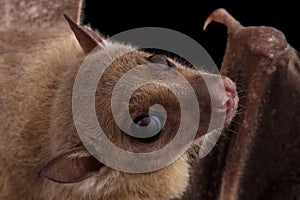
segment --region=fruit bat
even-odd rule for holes
[[[108,40],[87,27],[78,25],[81,1],[26,1],[4,1],[0,3],[1,12],[0,45],[0,173],[0,199],[117,199],[128,200],[151,199],[170,199],[182,197],[189,183],[191,165],[194,157],[198,155],[203,136],[207,133],[210,117],[214,113],[225,116],[225,126],[229,125],[236,112],[238,101],[235,83],[229,78],[207,73],[194,68],[190,68],[171,58],[137,49],[134,46]],[[155,133],[154,137],[139,138],[126,134],[116,125],[111,108],[114,87],[124,74],[139,65],[149,65],[149,75],[156,72],[166,77],[175,70],[185,77],[195,93],[201,114],[200,122],[196,121],[197,131],[191,147],[173,162],[161,169],[145,173],[131,173],[113,169],[96,159],[92,153],[87,150],[77,132],[74,122],[72,108],[73,88],[80,66],[89,55],[95,68],[100,64],[110,63],[97,85],[95,95],[95,113],[108,139],[116,146],[130,152],[145,153],[155,151],[163,147],[175,138],[176,131],[179,127],[181,110],[177,98],[166,84],[175,89],[176,93],[189,102],[190,96],[185,95],[189,89],[186,85],[175,81],[178,74],[173,74],[173,82],[161,84],[152,83],[144,85],[133,92],[129,101],[125,99],[118,99],[118,109],[129,107],[132,129],[141,135],[146,132]],[[132,81],[147,78],[136,74],[118,89],[116,93],[122,93]],[[157,103],[164,106],[167,116],[165,120],[154,107],[150,114],[149,108]],[[191,117],[187,119],[189,129],[193,127],[195,119]],[[75,98],[84,98],[90,89],[88,88]],[[87,113],[84,106],[79,108],[79,115]],[[218,92],[210,94],[208,87]],[[185,111],[193,112],[198,111],[194,108]],[[94,124],[83,124],[92,128]],[[118,119],[123,119],[122,115],[118,115]],[[157,162],[163,162],[157,158]]]

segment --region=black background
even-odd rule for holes
[[[116,34],[122,31],[134,28],[151,26],[152,27],[163,27],[179,31],[191,37],[197,41],[205,48],[212,57],[218,66],[220,66],[225,49],[226,43],[226,28],[222,25],[214,23],[209,26],[205,32],[201,31],[205,20],[211,12],[218,8],[223,7],[241,23],[245,26],[258,26],[262,25],[275,27],[280,30],[285,34],[288,41],[294,48],[300,50],[300,42],[299,38],[300,34],[299,25],[299,12],[295,1],[280,1],[276,2],[272,1],[245,0],[219,1],[215,0],[209,1],[194,1],[190,2],[186,1],[173,1],[173,3],[166,3],[162,1],[157,2],[153,1],[139,1],[136,3],[128,3],[129,1],[107,1],[86,0],[84,7],[84,18],[83,23],[88,24],[97,29],[103,34],[107,36]]]

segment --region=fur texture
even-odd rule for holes
[[[188,166],[185,155],[167,168],[157,172],[141,175],[128,174],[115,171],[107,168],[103,169],[96,176],[78,183],[64,185],[52,182],[38,176],[38,171],[47,160],[62,151],[80,143],[72,121],[70,96],[72,91],[67,81],[73,82],[79,66],[85,56],[74,36],[65,24],[46,31],[37,30],[33,32],[17,29],[1,33],[1,41],[0,90],[0,107],[1,111],[0,116],[0,136],[1,140],[0,147],[0,181],[1,199],[18,199],[26,197],[28,199],[166,199],[181,196],[188,182]],[[114,48],[118,49],[121,45],[117,44]],[[10,40],[13,34],[14,40]],[[33,40],[35,45],[31,46]],[[69,92],[65,93],[66,88]]]
[[[48,29],[15,27],[11,26],[7,30],[0,32],[0,146],[0,199],[116,199],[129,200],[152,199],[170,199],[180,197],[184,192],[188,184],[189,176],[189,153],[198,151],[190,151],[165,168],[155,172],[140,174],[131,174],[117,171],[104,166],[90,177],[77,183],[67,184],[56,183],[39,176],[40,169],[52,158],[76,146],[81,144],[74,125],[72,115],[72,90],[75,78],[80,65],[85,60],[85,55],[78,42],[66,23],[61,23]],[[115,60],[105,73],[98,86],[96,97],[96,110],[98,119],[109,139],[118,146],[134,152],[145,152],[158,149],[170,141],[173,137],[180,120],[180,113],[172,109],[178,103],[174,95],[164,87],[155,85],[148,85],[137,90],[134,94],[129,106],[132,115],[137,116],[154,103],[161,103],[174,113],[171,117],[171,123],[165,125],[169,134],[164,134],[160,139],[150,144],[135,141],[123,133],[114,123],[110,108],[111,93],[114,85],[124,73],[138,65],[148,63],[147,58],[151,54],[136,50],[133,46],[116,43],[106,42],[106,46],[94,55],[97,61],[105,63],[111,61],[111,55],[120,54],[130,48],[131,52]],[[200,109],[205,117],[201,118],[199,131],[200,135],[205,133],[210,119],[210,97],[204,82],[199,76],[199,71],[185,67],[176,62],[169,59],[173,66],[187,78],[195,89],[199,102]],[[73,154],[67,159],[73,159],[85,157],[89,154],[81,151],[80,154]],[[179,94],[184,93],[185,88],[178,84],[176,87]],[[200,72],[205,76],[215,81],[215,76]],[[221,83],[215,82],[215,88],[219,87]],[[221,96],[219,101],[223,103],[225,97]],[[120,106],[127,102],[120,101]]]

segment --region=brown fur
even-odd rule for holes
[[[184,192],[189,180],[189,166],[187,153],[165,168],[155,172],[140,174],[130,174],[103,167],[91,177],[77,183],[67,184],[56,183],[39,176],[39,171],[50,159],[67,150],[81,143],[74,125],[72,115],[72,88],[79,67],[86,56],[66,23],[61,23],[47,30],[39,29],[31,29],[11,26],[8,30],[0,32],[0,141],[0,199],[117,199],[128,200],[151,199],[169,199],[180,197]],[[99,53],[100,57],[95,58],[104,63],[110,61],[110,55],[121,53],[129,49],[134,50],[113,62],[100,81],[96,95],[96,109],[99,121],[108,137],[117,145],[132,151],[146,151],[158,149],[172,139],[173,129],[172,123],[166,126],[170,133],[151,145],[147,145],[133,141],[120,131],[113,122],[110,109],[110,95],[114,85],[123,73],[137,65],[147,63],[146,59],[150,54],[140,51],[136,51],[134,47],[117,43],[108,43],[106,47]],[[137,115],[155,102],[166,103],[166,107],[178,104],[171,92],[160,86],[150,85],[137,90],[130,105],[131,115]],[[202,98],[199,106],[205,115],[209,116],[210,99],[205,88],[203,81],[196,78],[199,74],[197,70],[187,68],[172,60],[174,65],[191,83],[196,89],[197,97]],[[202,126],[200,131],[203,135],[207,127],[207,121],[210,117],[204,117],[201,122]],[[178,94],[183,93],[186,89],[178,85]],[[179,123],[176,117],[172,119],[174,125]],[[120,105],[127,102],[120,101]]]
[[[46,180],[38,176],[38,171],[47,160],[55,155],[60,151],[78,144],[79,140],[71,120],[70,99],[70,91],[67,95],[64,90],[73,86],[68,84],[68,80],[72,81],[79,65],[84,58],[84,55],[73,35],[66,28],[58,27],[52,30],[29,32],[18,30],[13,30],[1,34],[1,42],[2,52],[10,50],[2,54],[0,72],[1,111],[0,118],[1,123],[0,164],[0,181],[1,199],[19,199],[24,197],[38,199],[89,199],[160,199],[180,196],[183,192],[188,180],[188,165],[183,157],[167,168],[153,174],[137,175],[123,173],[108,169],[102,169],[103,173],[79,183],[68,185],[63,185]],[[13,32],[15,40],[5,39],[10,37]],[[36,42],[34,46],[27,45],[33,40]],[[67,78],[64,84],[60,84],[60,80]],[[65,99],[67,103],[62,103]]]

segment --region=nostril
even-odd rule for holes
[[[226,91],[226,96],[230,98],[234,98],[236,96],[236,92],[228,91]]]
[[[230,99],[228,99],[225,104],[225,108],[227,109],[231,107],[232,107],[233,101]]]
[[[233,98],[237,95],[236,86],[236,85],[230,78],[226,77],[222,77],[223,81],[226,94],[229,98]]]

